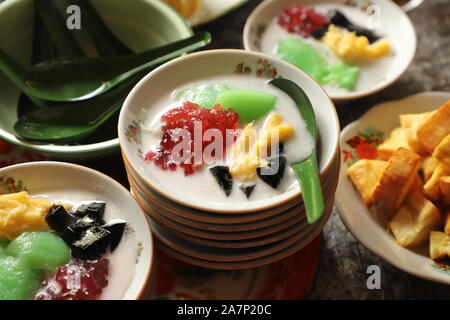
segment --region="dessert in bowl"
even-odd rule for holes
[[[257,51],[280,57],[309,73],[323,85],[333,100],[349,100],[375,93],[396,81],[412,62],[416,49],[416,37],[413,25],[404,12],[390,0],[367,1],[323,0],[318,1],[298,0],[272,0],[262,2],[249,17],[244,28],[244,45],[246,50]]]
[[[319,130],[318,152],[321,175],[326,175],[332,164],[338,148],[339,123],[333,104],[324,91],[310,76],[285,62],[263,54],[238,50],[215,50],[188,55],[161,66],[146,76],[131,92],[125,102],[119,118],[119,137],[123,156],[128,166],[147,186],[171,201],[199,210],[214,212],[254,212],[279,206],[300,196],[300,187],[289,165],[302,160],[310,154],[313,144],[297,106],[287,93],[271,84],[271,80],[280,77],[291,80],[301,87],[312,102]],[[196,133],[201,137],[200,149],[195,149]],[[266,178],[263,169],[269,171]],[[261,156],[263,150],[268,153]]]
[[[0,299],[74,300],[101,300],[140,299],[149,281],[153,259],[153,245],[150,230],[144,214],[126,189],[110,178],[91,169],[75,165],[57,162],[35,162],[7,167],[0,170],[0,216],[2,223],[0,234],[0,263],[2,270],[0,284],[2,288]]]

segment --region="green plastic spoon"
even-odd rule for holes
[[[0,49],[0,69],[27,95],[45,100],[62,102],[86,100],[110,90],[141,71],[151,69],[188,52],[196,50],[208,44],[212,40],[209,32],[201,32],[188,38],[174,42],[170,44],[132,55],[95,58],[61,59],[41,63],[26,69],[13,60],[7,53]]]
[[[49,110],[39,109],[24,116],[16,122],[14,129],[19,136],[23,138],[49,143],[71,143],[80,141],[91,135],[120,109],[125,99],[124,97],[110,105],[106,104],[99,108],[93,108],[94,105],[90,101],[84,102],[79,106],[68,105],[48,107]],[[90,123],[86,124],[81,123],[89,118]],[[83,112],[83,118],[75,117]],[[72,121],[66,121],[72,118]],[[81,121],[78,124],[76,120]],[[44,117],[48,115],[47,119]]]
[[[127,95],[134,85],[145,75],[141,72],[130,80],[104,94],[92,99],[79,102],[62,104],[44,108],[37,109],[21,117],[15,124],[14,129],[19,136],[27,139],[45,142],[62,143],[77,142],[91,135],[120,109]]]
[[[310,156],[301,162],[292,164],[291,166],[297,176],[302,192],[303,200],[305,205],[308,223],[312,224],[318,221],[323,214],[325,206],[319,176],[316,151],[317,131],[314,112],[310,100],[302,89],[296,84],[289,80],[281,78],[277,78],[268,83],[280,89],[289,95],[295,102],[301,114],[307,125],[308,132],[310,133],[314,141],[314,146]]]
[[[33,38],[31,60],[30,59],[31,65],[33,65],[46,60],[54,58],[57,56],[56,52],[56,48],[50,37],[49,37],[43,22],[39,14],[37,9],[38,1],[34,1],[34,5],[33,28]],[[20,95],[17,105],[17,113],[19,117],[30,111],[33,108],[37,108],[47,104],[46,102],[36,98],[33,98],[34,101],[30,100],[30,98],[22,92]]]

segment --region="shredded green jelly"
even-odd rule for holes
[[[0,300],[21,300],[32,299],[39,287],[45,273],[52,272],[57,268],[69,262],[71,258],[70,253],[70,249],[60,237],[53,233],[49,232],[26,232],[10,242],[2,240],[0,242]]]
[[[204,108],[210,109],[213,108],[216,103],[217,97],[222,93],[231,89],[223,84],[203,84],[205,85],[194,86],[180,91],[176,94],[176,98],[181,101],[186,101],[197,104]]]
[[[24,300],[31,299],[33,295],[38,289],[43,276],[42,272],[38,270],[34,270],[24,267],[23,263],[17,258],[9,256],[0,257],[0,300]]]

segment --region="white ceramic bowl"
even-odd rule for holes
[[[51,200],[72,203],[83,201],[99,200],[106,201],[105,220],[122,219],[126,220],[129,225],[128,233],[123,237],[119,246],[110,256],[110,269],[109,284],[104,290],[103,299],[114,300],[120,299],[131,300],[139,299],[149,283],[154,253],[153,241],[148,223],[145,215],[129,192],[117,182],[109,177],[94,170],[77,165],[60,162],[33,162],[7,167],[0,169],[0,193],[5,185],[6,177],[14,180],[16,185],[24,187],[31,196],[46,196]],[[107,291],[109,286],[115,290]]]
[[[121,111],[119,119],[119,136],[122,153],[127,162],[132,168],[144,181],[146,185],[173,201],[198,210],[217,212],[250,212],[262,210],[280,205],[300,195],[300,187],[295,188],[273,198],[255,201],[248,204],[245,208],[240,203],[229,203],[225,206],[220,203],[208,203],[202,200],[191,200],[184,190],[189,187],[187,181],[180,181],[178,185],[170,189],[165,187],[154,178],[148,168],[150,164],[144,161],[142,156],[147,150],[142,150],[142,135],[150,133],[141,129],[142,118],[146,110],[152,108],[152,101],[156,101],[163,95],[171,92],[185,83],[210,76],[239,74],[243,77],[258,76],[265,77],[269,80],[275,75],[289,79],[297,83],[305,91],[312,103],[315,112],[317,125],[320,132],[318,150],[320,161],[319,165],[321,172],[327,171],[331,165],[338,148],[339,132],[339,121],[333,104],[323,89],[308,75],[299,69],[281,60],[259,53],[240,50],[212,50],[187,55],[167,63],[151,72],[135,86],[127,98]]]
[[[342,153],[340,178],[336,196],[336,205],[342,221],[357,240],[375,254],[402,270],[418,277],[450,285],[450,272],[442,268],[429,258],[427,248],[422,248],[416,252],[400,246],[388,231],[384,213],[369,210],[364,204],[358,192],[354,187],[345,172],[349,165],[357,158],[358,152],[345,142],[352,138],[370,135],[375,140],[389,136],[390,131],[400,125],[398,116],[401,114],[418,113],[434,110],[450,99],[450,93],[440,92],[425,92],[408,97],[402,100],[387,102],[374,107],[358,120],[348,125],[343,131],[341,137],[341,147]],[[353,159],[348,155],[352,154]]]
[[[191,28],[184,21],[171,7],[159,0],[91,0],[92,3],[114,33],[128,46],[138,52],[173,41],[190,36],[192,32]],[[18,146],[62,159],[75,160],[103,156],[118,151],[119,143],[113,129],[109,137],[98,132],[93,137],[80,145],[59,145],[35,143],[20,139],[15,136],[13,127],[17,117],[17,102],[19,95],[19,91],[0,71],[0,138]],[[23,65],[29,65],[32,41],[33,0],[9,0],[0,3],[0,46],[9,53]],[[58,5],[63,6],[65,2],[61,1],[55,1]],[[80,43],[85,43],[84,39],[79,39]]]
[[[355,7],[350,7],[347,0],[265,0],[252,13],[247,20],[244,30],[244,49],[275,55],[274,48],[280,34],[284,36],[294,36],[277,25],[271,27],[271,22],[285,9],[295,3],[307,6],[312,6],[320,12],[326,14],[329,9],[338,9],[345,13],[349,19],[359,25],[373,24],[377,33],[388,38],[392,46],[393,55],[362,65],[361,75],[355,90],[349,91],[338,89],[334,86],[325,86],[328,93],[333,100],[350,100],[373,94],[392,84],[404,73],[411,63],[415,55],[416,49],[416,36],[414,28],[408,16],[394,3],[389,0],[376,0],[370,1],[371,9],[367,9],[367,1],[355,2]],[[366,10],[372,10],[374,19],[369,16]],[[265,43],[270,43],[266,47]]]

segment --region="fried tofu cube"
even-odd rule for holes
[[[425,181],[426,182],[430,179],[433,173],[436,169],[439,164],[439,161],[435,158],[433,156],[429,156],[423,159],[422,170]]]
[[[390,135],[383,143],[379,145],[377,150],[378,152],[378,157],[383,160],[388,160],[392,155],[394,151],[401,147],[408,149],[410,149],[408,142],[407,137],[405,130],[401,127],[400,127],[393,130]]]
[[[450,256],[450,235],[447,234],[442,232],[435,231],[431,231],[430,234],[430,255],[431,259],[439,259],[444,258],[448,256]]]
[[[398,243],[404,247],[417,247],[427,243],[429,234],[430,231],[439,228],[441,223],[441,216],[439,211],[435,205],[418,191],[413,191],[408,197],[404,205],[401,206],[394,216],[389,226]]]
[[[374,199],[381,202],[384,206],[390,218],[401,205],[415,184],[418,170],[420,169],[422,161],[421,157],[415,153],[404,148],[398,148],[393,154],[389,160],[385,169],[382,174],[374,192]]]
[[[437,167],[435,171],[433,173],[431,177],[425,184],[423,188],[424,190],[424,194],[431,200],[435,202],[439,201],[441,197],[440,181],[441,177],[450,175],[450,171],[449,170],[444,164],[440,163]]]
[[[442,176],[444,177],[440,177],[439,185],[440,193],[442,196],[442,200],[443,200],[445,204],[450,205],[450,176]]]
[[[401,125],[405,131],[407,138],[408,144],[412,151],[416,152],[418,154],[423,155],[427,154],[427,150],[419,139],[417,135],[417,131],[421,124],[432,115],[431,111],[419,114],[406,114],[400,115],[400,121]]]
[[[449,133],[450,135],[450,99],[421,124],[417,131],[417,136],[425,148],[429,153],[433,153],[434,150]]]
[[[374,199],[373,195],[376,186],[387,163],[386,161],[378,160],[372,160],[364,159],[356,162],[352,166],[347,169],[347,174],[350,178],[353,183],[360,193],[366,206],[370,206],[374,204]]]
[[[449,168],[450,168],[450,134],[448,134],[439,144],[434,150],[433,155],[437,160],[443,163]]]

